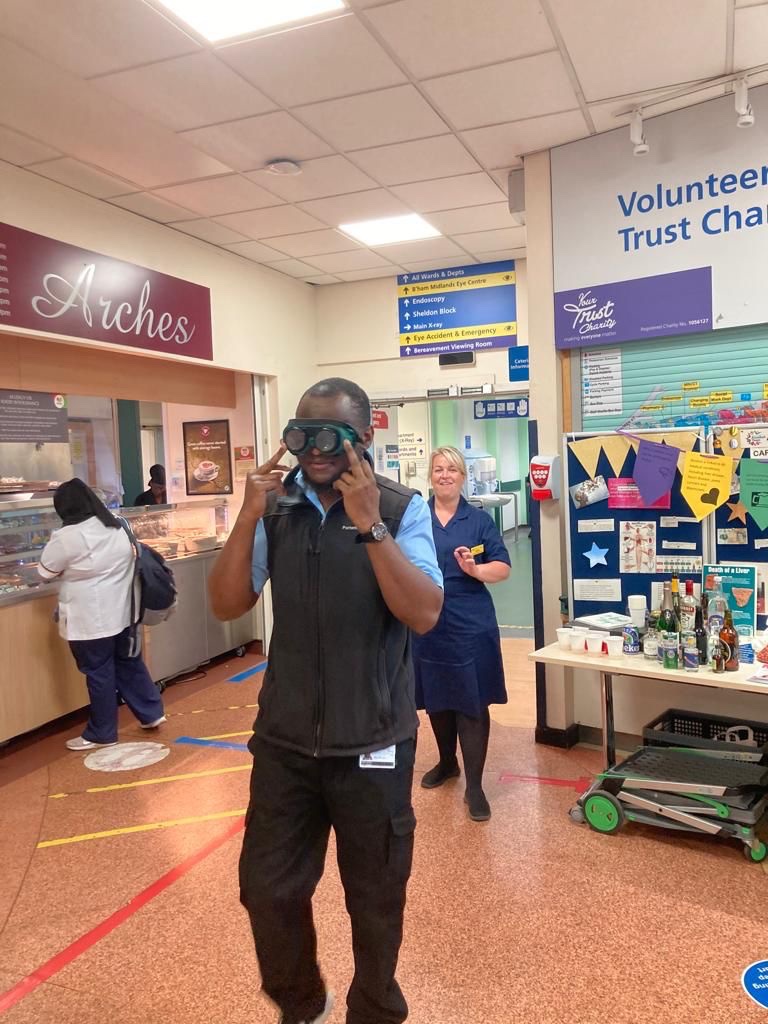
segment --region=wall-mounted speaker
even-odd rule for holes
[[[510,170],[508,177],[508,194],[509,208],[510,212],[520,225],[524,225],[526,221],[525,214],[525,194],[524,171],[522,168]]]
[[[454,367],[457,366],[473,366],[475,363],[475,356],[474,352],[469,351],[467,352],[440,354],[438,357],[440,366]]]

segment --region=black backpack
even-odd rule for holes
[[[134,578],[131,594],[131,624],[142,623],[149,626],[163,622],[175,611],[177,603],[177,592],[173,572],[162,555],[149,546],[137,540],[126,520],[119,518],[119,522],[128,535],[134,550],[135,557]],[[136,612],[136,595],[138,587],[139,601],[138,616]]]

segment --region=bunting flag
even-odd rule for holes
[[[768,526],[768,463],[750,458],[742,460],[740,470],[740,502],[761,530],[765,530]]]
[[[585,438],[569,442],[569,448],[580,463],[586,473],[588,478],[592,479],[595,475],[599,458],[601,453],[603,438],[598,436]]]
[[[639,443],[637,455],[633,472],[633,476],[644,502],[648,506],[670,491],[674,482],[679,452],[677,448],[642,438]]]
[[[620,434],[615,434],[602,437],[602,449],[607,458],[616,477],[621,477],[623,466],[630,449],[630,440],[626,435]]]
[[[681,493],[697,520],[700,521],[727,501],[730,495],[731,478],[733,469],[733,461],[729,456],[711,455],[691,451],[685,453],[682,475]]]

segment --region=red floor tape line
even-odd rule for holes
[[[530,782],[535,784],[571,788],[580,794],[586,791],[592,783],[592,779],[584,777],[579,779],[565,779],[522,775],[506,772],[501,774],[499,781],[503,783],[512,782]]]
[[[244,819],[239,819],[220,835],[206,844],[134,897],[131,901],[49,960],[0,996],[0,1013],[5,1012],[106,936],[154,898],[178,880],[243,828]]]

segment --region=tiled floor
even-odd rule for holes
[[[747,865],[736,846],[635,827],[609,838],[570,823],[566,813],[582,780],[598,768],[599,753],[589,750],[561,751],[533,744],[533,673],[525,657],[530,641],[504,641],[510,704],[496,709],[485,785],[495,813],[487,825],[472,824],[466,817],[460,780],[430,793],[416,787],[417,845],[400,973],[414,1024],[634,1024],[640,1021],[746,1024],[767,1018],[740,990],[743,967],[768,955],[766,916],[768,876],[761,867]],[[237,684],[225,680],[259,658],[214,665],[204,680],[177,684],[166,692],[169,721],[157,738],[169,744],[171,755],[151,768],[103,775],[85,769],[83,756],[64,751],[63,739],[78,732],[77,725],[19,750],[6,751],[0,762],[0,864],[0,993],[31,977],[29,991],[4,1013],[3,1024],[268,1024],[277,1016],[260,996],[247,922],[237,900],[236,873],[240,815],[246,801],[249,757],[243,749],[176,744],[177,737],[222,737],[212,742],[244,744],[254,713],[259,675]],[[343,1022],[343,994],[351,976],[350,936],[333,855],[315,901],[322,962],[339,998],[332,1024]],[[420,734],[418,774],[433,764],[434,750],[428,727]],[[147,739],[126,712],[120,740]],[[165,827],[139,832],[114,831],[162,821]],[[76,841],[38,849],[39,841],[80,838]],[[111,916],[124,910],[126,918],[110,929]],[[197,853],[197,862],[184,872],[184,861]]]

